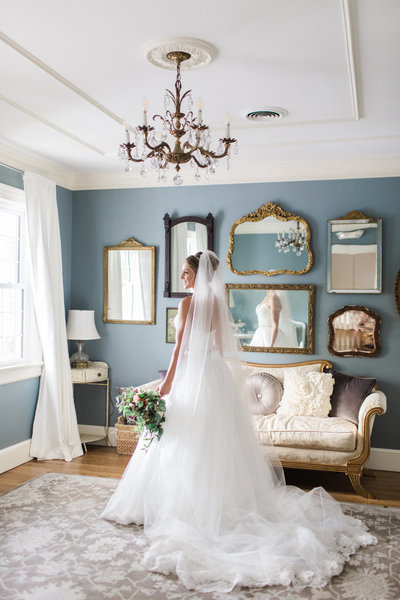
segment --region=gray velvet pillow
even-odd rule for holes
[[[338,372],[332,370],[331,372],[335,382],[331,399],[331,404],[332,408],[329,414],[330,417],[338,417],[346,419],[358,425],[358,415],[361,404],[365,398],[372,390],[376,383],[376,378],[357,377]]]
[[[270,374],[265,372],[255,372],[247,378],[248,394],[248,401],[250,412],[253,414],[263,414],[265,415],[274,413],[278,407],[282,397],[283,389],[280,381]]]

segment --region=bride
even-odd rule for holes
[[[140,441],[115,492],[103,512],[104,518],[125,524],[142,523],[150,544],[143,557],[143,565],[150,570],[165,574],[174,573],[189,590],[227,592],[238,586],[292,585],[297,588],[324,586],[343,569],[343,565],[358,548],[376,542],[359,520],[343,515],[339,504],[320,487],[308,493],[285,483],[279,461],[272,456],[267,464],[255,437],[243,400],[243,374],[224,293],[224,286],[218,259],[214,253],[207,251],[185,259],[181,277],[187,290],[194,288],[194,294],[181,300],[176,321],[176,343],[167,374],[160,388],[161,394],[167,396],[167,415],[163,436],[145,451]]]

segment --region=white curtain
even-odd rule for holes
[[[41,376],[39,394],[33,428],[30,456],[40,459],[63,459],[69,461],[73,458],[82,455],[82,451],[73,398],[73,391],[67,344],[62,272],[61,249],[55,183],[34,173],[25,173],[24,180],[26,203],[28,238],[31,260],[32,283],[36,316],[43,353],[44,365]]]

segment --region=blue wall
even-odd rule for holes
[[[210,212],[215,216],[215,249],[222,259],[226,283],[298,283],[315,285],[315,355],[299,355],[298,359],[327,358],[340,370],[355,375],[377,375],[380,386],[388,397],[388,414],[375,420],[372,443],[374,447],[400,449],[397,425],[400,420],[399,379],[397,374],[400,351],[400,317],[396,311],[393,294],[395,277],[399,268],[399,248],[400,212],[398,205],[400,178],[253,184],[225,186],[204,186],[185,188],[152,188],[130,190],[70,191],[57,187],[57,195],[63,256],[65,308],[95,309],[97,327],[102,339],[84,344],[91,358],[106,361],[111,365],[112,397],[117,386],[143,383],[157,377],[158,369],[167,368],[173,345],[165,343],[166,307],[177,307],[179,300],[164,298],[164,237],[163,216],[167,212],[173,217],[188,215],[206,216]],[[269,201],[276,202],[285,210],[295,212],[306,219],[311,229],[314,264],[309,272],[301,276],[236,276],[225,265],[229,244],[229,230],[235,221]],[[351,210],[361,210],[369,215],[383,218],[383,293],[379,295],[326,294],[326,221],[343,215]],[[103,246],[119,243],[132,236],[143,244],[156,246],[156,325],[103,324]],[[382,318],[381,338],[382,348],[380,355],[373,359],[332,357],[327,350],[327,321],[329,314],[345,304],[362,304],[377,312]],[[25,440],[30,436],[39,380],[34,380],[0,386],[0,448]],[[80,423],[99,424],[104,423],[104,403],[99,399],[100,390],[76,385],[77,411]],[[288,355],[246,352],[241,355],[244,360],[269,363],[292,362],[296,355]],[[22,188],[21,174],[0,167],[0,182]]]
[[[39,377],[27,380],[0,386],[0,450],[7,447],[29,439],[31,435],[39,388]],[[63,261],[63,272],[64,294],[66,311],[69,307],[71,288],[71,254],[72,232],[72,192],[63,188],[57,187],[57,201],[60,224],[60,230]],[[22,173],[0,166],[0,182],[23,190],[23,180]]]
[[[337,369],[356,375],[376,375],[381,388],[388,396],[389,409],[387,415],[376,420],[372,440],[375,447],[400,449],[397,427],[400,417],[399,387],[397,370],[400,351],[400,317],[396,311],[393,294],[395,277],[399,268],[399,247],[400,213],[398,201],[400,193],[400,178],[254,184],[123,190],[78,191],[73,193],[72,269],[71,309],[95,309],[97,327],[102,339],[85,344],[92,359],[104,360],[111,365],[112,396],[118,386],[141,384],[158,376],[158,370],[167,368],[173,347],[165,342],[166,308],[177,306],[180,300],[163,298],[164,274],[164,239],[163,216],[167,211],[172,218],[187,215],[206,216],[209,211],[215,216],[215,249],[222,259],[226,283],[294,283],[315,284],[315,355],[299,355],[299,360],[326,358],[331,360]],[[283,210],[295,212],[306,219],[311,229],[314,264],[309,272],[301,276],[236,276],[225,265],[229,244],[229,231],[235,221],[268,201],[277,202]],[[371,216],[383,217],[383,294],[326,294],[326,243],[327,221],[345,214],[351,210],[360,210]],[[143,244],[156,246],[156,325],[106,324],[102,322],[103,308],[103,247],[119,243],[131,236]],[[382,319],[381,337],[383,346],[380,355],[374,359],[360,358],[342,358],[331,356],[327,349],[328,336],[327,319],[332,312],[347,304],[361,304],[378,313]],[[90,402],[92,391],[81,390],[77,409],[81,423],[102,423],[103,404]],[[269,363],[292,362],[296,355],[246,352],[241,355],[246,360]]]

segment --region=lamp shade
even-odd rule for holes
[[[100,337],[96,328],[94,317],[94,310],[68,310],[67,333],[67,338],[73,340],[86,340],[99,339]]]

